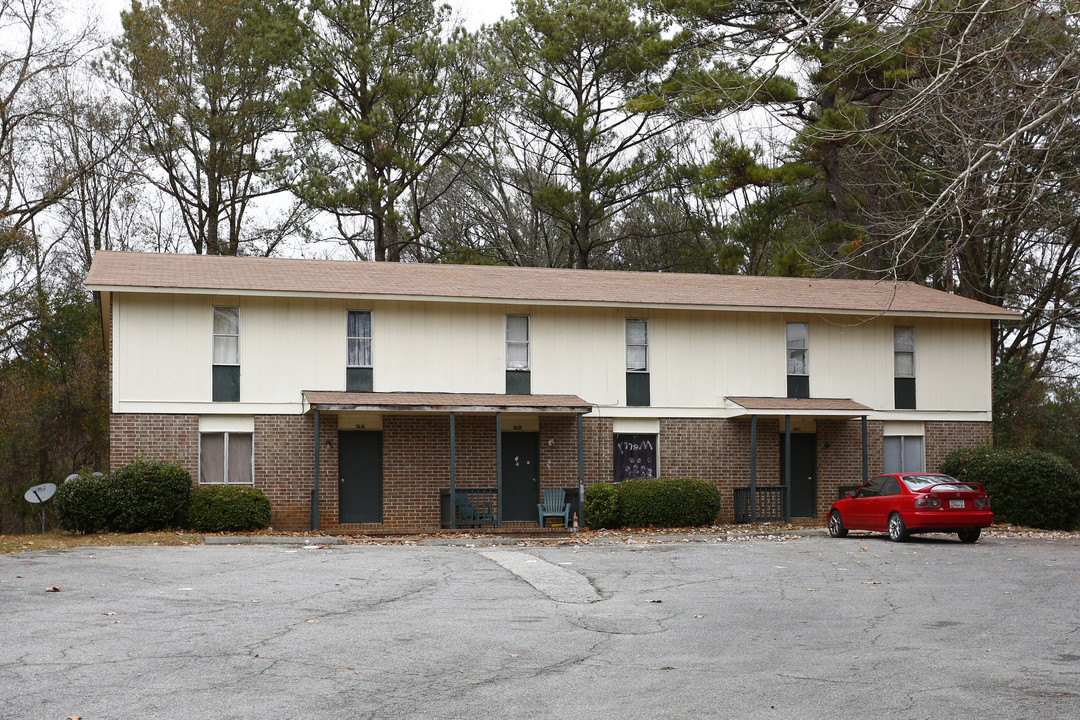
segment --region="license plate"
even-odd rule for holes
[[[963,509],[965,506],[965,500],[961,499],[951,499],[949,502],[949,507],[955,509]]]

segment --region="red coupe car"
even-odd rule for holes
[[[878,475],[833,505],[829,514],[829,532],[832,537],[843,538],[852,529],[887,532],[891,541],[903,542],[910,534],[932,532],[956,532],[963,543],[976,543],[983,528],[994,523],[988,495],[978,483],[963,482],[945,474],[911,473]]]

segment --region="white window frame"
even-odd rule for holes
[[[648,318],[633,318],[629,317],[625,318],[624,331],[624,336],[626,351],[626,371],[645,373],[649,372],[650,359],[649,346],[649,323]],[[629,343],[629,328],[631,323],[642,323],[645,330],[645,344]],[[630,347],[644,347],[644,368],[630,368]]]
[[[790,376],[807,377],[810,375],[809,361],[809,324],[805,322],[788,322],[785,326],[785,366],[786,374]],[[800,373],[789,372],[788,363],[792,349],[802,351],[803,355],[803,360],[804,372]],[[800,348],[792,346],[789,334],[790,327],[795,325],[805,328],[804,339],[805,337],[805,346]]]
[[[915,326],[894,326],[894,331],[893,335],[894,343],[894,377],[899,378],[914,378],[916,375],[915,355],[916,351]],[[901,355],[910,355],[911,359],[911,373],[906,375],[898,373],[897,368],[896,358]],[[898,343],[897,330],[906,329],[911,331],[911,344],[910,349],[902,349],[898,347]]]
[[[211,355],[212,365],[223,366],[230,366],[239,367],[241,364],[241,311],[240,305],[212,305],[211,328],[212,332]],[[214,357],[214,350],[217,337],[236,337],[236,363],[217,362]],[[214,319],[219,309],[236,309],[236,321],[237,329],[235,334],[217,333],[214,327]]]
[[[527,371],[531,370],[531,315],[517,315],[507,314],[505,317],[505,332],[506,338],[505,353],[506,369],[514,371]],[[526,337],[524,341],[518,340],[510,340],[509,335],[511,318],[524,318],[526,322]],[[526,354],[525,365],[521,367],[511,365],[510,356],[510,346],[517,346],[525,345]]]
[[[370,310],[354,309],[346,310],[346,368],[373,368],[374,354],[373,338],[374,330],[374,313]],[[368,340],[370,361],[369,364],[354,365],[349,362],[349,341],[354,340]],[[353,336],[349,334],[349,317],[351,313],[366,313],[369,317],[368,325],[370,334],[367,336]]]
[[[254,433],[247,431],[232,431],[222,430],[220,431],[199,431],[199,455],[198,459],[199,477],[199,485],[239,485],[254,486]],[[245,481],[239,481],[231,482],[228,476],[230,435],[246,435],[251,437],[251,456],[249,460],[249,466],[251,470],[251,477]],[[223,461],[222,474],[223,480],[219,482],[204,480],[202,471],[203,439],[207,435],[223,435]]]

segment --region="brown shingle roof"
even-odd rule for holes
[[[801,414],[812,413],[816,411],[836,411],[865,413],[871,411],[870,407],[849,399],[825,398],[785,398],[763,397],[729,397],[728,400],[748,410],[777,411],[782,411],[792,414]]]
[[[328,391],[304,391],[304,397],[310,405],[323,409],[332,410],[439,412],[459,411],[464,412],[559,412],[570,413],[591,411],[591,405],[575,395],[518,395],[471,393],[415,393],[405,392],[371,393]]]
[[[806,310],[863,314],[938,314],[1004,319],[1019,317],[1017,312],[906,282],[816,279],[510,267],[231,257],[98,251],[85,283],[91,290],[198,291],[243,294],[309,294],[348,297],[430,298],[556,304],[710,307],[721,308]]]

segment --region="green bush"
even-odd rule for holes
[[[585,520],[588,526],[593,529],[622,527],[617,507],[616,486],[604,483],[587,486],[585,493]]]
[[[678,527],[704,525],[712,522],[719,511],[721,503],[719,490],[711,483],[703,480],[687,478],[670,479],[637,479],[624,482],[619,485],[617,491],[619,513],[624,524],[633,527]]]
[[[261,490],[252,487],[221,485],[204,485],[193,490],[187,516],[187,524],[190,529],[203,532],[242,531],[259,529],[269,524],[271,507],[269,500]]]
[[[947,456],[942,466],[942,471],[959,479],[981,483],[987,491],[996,520],[1018,525],[1055,530],[1071,530],[1080,526],[1080,472],[1061,457],[1037,450],[1012,451],[982,447],[972,450],[959,450]]]
[[[59,485],[53,498],[54,508],[59,526],[65,531],[92,533],[107,530],[111,504],[109,493],[110,484],[108,475],[92,475],[88,472],[82,472],[78,476]]]
[[[586,493],[586,517],[589,527],[680,527],[706,525],[714,521],[721,507],[721,496],[717,487],[708,481],[688,478],[661,479],[631,479],[616,485],[601,484],[588,487]]]
[[[176,463],[138,461],[121,468],[110,476],[110,494],[113,505],[112,515],[108,520],[109,529],[122,532],[138,532],[146,530],[157,530],[180,524],[188,507],[191,490],[191,478],[189,472]]]

